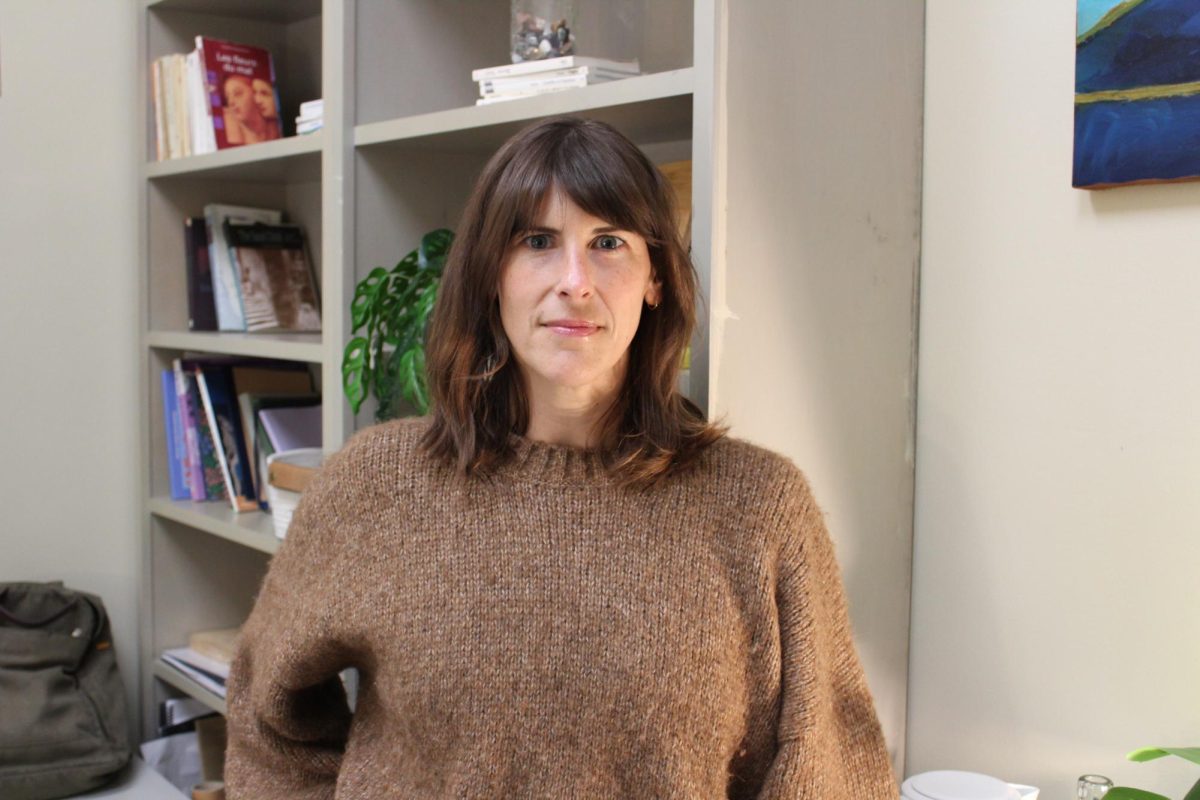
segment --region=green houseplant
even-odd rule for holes
[[[407,255],[390,271],[377,266],[357,286],[350,306],[353,336],[344,350],[342,367],[343,391],[357,414],[368,394],[373,393],[378,402],[375,416],[377,423],[392,418],[398,413],[398,400],[403,397],[423,415],[429,410],[428,385],[425,370],[425,334],[448,253],[454,234],[448,229],[437,229],[424,235],[418,247]]]
[[[1176,756],[1200,765],[1200,747],[1176,748],[1160,748],[1152,747],[1136,750],[1128,755],[1129,760],[1137,762],[1143,762],[1167,756]],[[1105,796],[1106,800],[1171,800],[1162,795],[1143,790],[1120,786],[1111,789]],[[1198,780],[1185,795],[1183,800],[1200,800],[1200,780]]]

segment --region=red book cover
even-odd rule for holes
[[[205,86],[211,108],[212,121],[218,150],[240,145],[278,139],[282,133],[273,61],[269,52],[262,48],[197,36],[196,44],[201,54]]]

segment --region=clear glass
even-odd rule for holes
[[[1113,782],[1106,777],[1098,775],[1083,775],[1077,780],[1077,800],[1101,800],[1113,786]]]
[[[575,45],[574,27],[576,14],[575,0],[511,0],[512,58],[513,63],[551,58],[573,54]]]

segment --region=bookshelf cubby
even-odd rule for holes
[[[453,227],[479,170],[496,147],[522,126],[543,116],[568,113],[604,120],[620,128],[658,161],[704,158],[712,120],[697,114],[714,88],[712,45],[699,44],[704,57],[697,69],[694,17],[712,17],[714,3],[685,1],[623,3],[655,30],[604,43],[623,58],[640,58],[645,75],[510,103],[476,107],[470,69],[506,62],[509,0],[139,0],[146,159],[140,171],[142,354],[143,375],[144,559],[142,642],[142,735],[153,736],[157,704],[166,696],[190,694],[223,713],[223,701],[158,661],[162,649],[183,645],[192,630],[237,626],[248,612],[270,558],[279,546],[266,513],[235,513],[226,504],[170,500],[158,373],[184,354],[213,354],[308,363],[323,393],[324,449],[336,451],[355,428],[372,423],[370,407],[353,419],[340,389],[340,356],[349,334],[346,309],[354,284],[375,266],[391,267],[434,227]],[[289,220],[304,225],[321,287],[323,332],[319,334],[251,334],[188,331],[182,223],[212,202],[284,209]],[[197,34],[265,47],[274,55],[285,138],[173,160],[154,161],[154,114],[149,98],[149,65],[161,55],[191,50]],[[325,98],[324,128],[315,134],[289,136],[301,100]],[[698,267],[707,276],[705,200],[713,187],[700,185],[694,226]],[[582,5],[594,30],[606,29],[604,4]],[[703,407],[705,380],[692,380],[693,394]],[[709,182],[714,171],[698,163],[695,179]]]

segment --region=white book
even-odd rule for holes
[[[566,88],[587,86],[589,82],[587,75],[565,75],[531,80],[515,79],[513,83],[487,82],[482,83],[480,87],[480,93],[482,97],[488,97],[500,94],[504,94],[549,88]]]
[[[186,58],[188,107],[193,155],[216,152],[215,134],[211,118],[211,109],[206,95],[199,50],[193,50]]]
[[[567,90],[574,87],[565,86],[567,87],[551,87],[538,90],[532,90],[492,95],[488,97],[483,97],[476,100],[476,106],[488,105],[533,97],[541,96]]]
[[[628,76],[641,74],[638,60],[622,61],[592,57],[569,55],[555,58],[521,62],[477,69],[472,71],[472,80],[477,81],[494,78],[550,71],[581,66],[590,66],[605,69]]]
[[[219,331],[246,331],[245,315],[241,298],[240,277],[237,266],[233,261],[225,235],[223,223],[226,219],[236,223],[250,224],[257,222],[274,225],[282,222],[282,212],[277,210],[213,204],[205,205],[204,212],[209,238],[210,271],[213,283],[214,300]]]
[[[485,97],[498,94],[535,89],[551,86],[578,86],[605,82],[628,77],[608,72],[598,71],[594,68],[586,66],[524,76],[518,76],[485,80],[480,82],[480,94]]]
[[[226,694],[226,681],[228,677],[228,668],[226,667],[224,675],[196,666],[191,654],[198,655],[188,648],[168,649],[161,654],[162,661],[205,688],[223,698]]]
[[[299,108],[299,115],[302,117],[319,117],[323,115],[323,98],[302,102]]]
[[[297,122],[296,132],[298,135],[303,134],[311,133],[321,129],[323,124],[321,119],[320,119]]]

